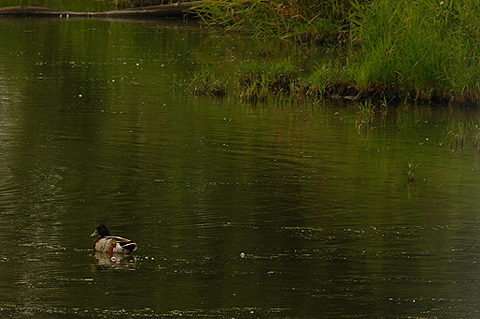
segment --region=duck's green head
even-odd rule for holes
[[[103,224],[101,224],[97,226],[94,232],[91,236],[101,236],[99,237],[109,236],[109,232],[105,225]]]

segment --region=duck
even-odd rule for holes
[[[137,244],[129,239],[118,236],[111,236],[107,227],[103,224],[99,224],[96,228],[94,232],[90,237],[99,236],[92,242],[92,247],[94,252],[102,252],[109,253],[112,257],[114,253],[121,254],[130,254],[137,249]]]

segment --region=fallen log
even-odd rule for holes
[[[182,17],[186,15],[197,5],[204,1],[195,1],[193,2],[187,2],[153,6],[101,12],[78,12],[59,10],[40,7],[31,7],[17,6],[0,8],[0,17],[22,17],[61,18],[87,17],[110,18],[151,18],[174,17]]]

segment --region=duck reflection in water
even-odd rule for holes
[[[114,254],[111,256],[103,252],[99,252],[97,251],[92,254],[96,261],[98,269],[112,269],[110,268],[119,269],[131,269],[135,268],[136,264],[136,260],[134,256],[130,255]]]

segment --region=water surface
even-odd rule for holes
[[[178,83],[204,63],[218,64],[225,70],[243,61],[280,59],[292,53],[288,46],[217,33],[179,22],[139,22],[92,20],[0,20],[0,315],[15,318],[133,318],[142,317],[246,318],[478,318],[480,270],[478,249],[480,230],[478,195],[480,190],[479,155],[469,144],[462,151],[451,142],[449,131],[465,119],[476,119],[476,113],[437,107],[402,105],[375,119],[373,128],[357,129],[358,106],[326,103],[269,103],[253,105],[230,99],[217,100],[190,96]],[[140,247],[132,260],[92,254],[90,234],[98,223],[105,223],[112,233],[134,239]],[[414,166],[415,184],[407,184],[408,162]]]

